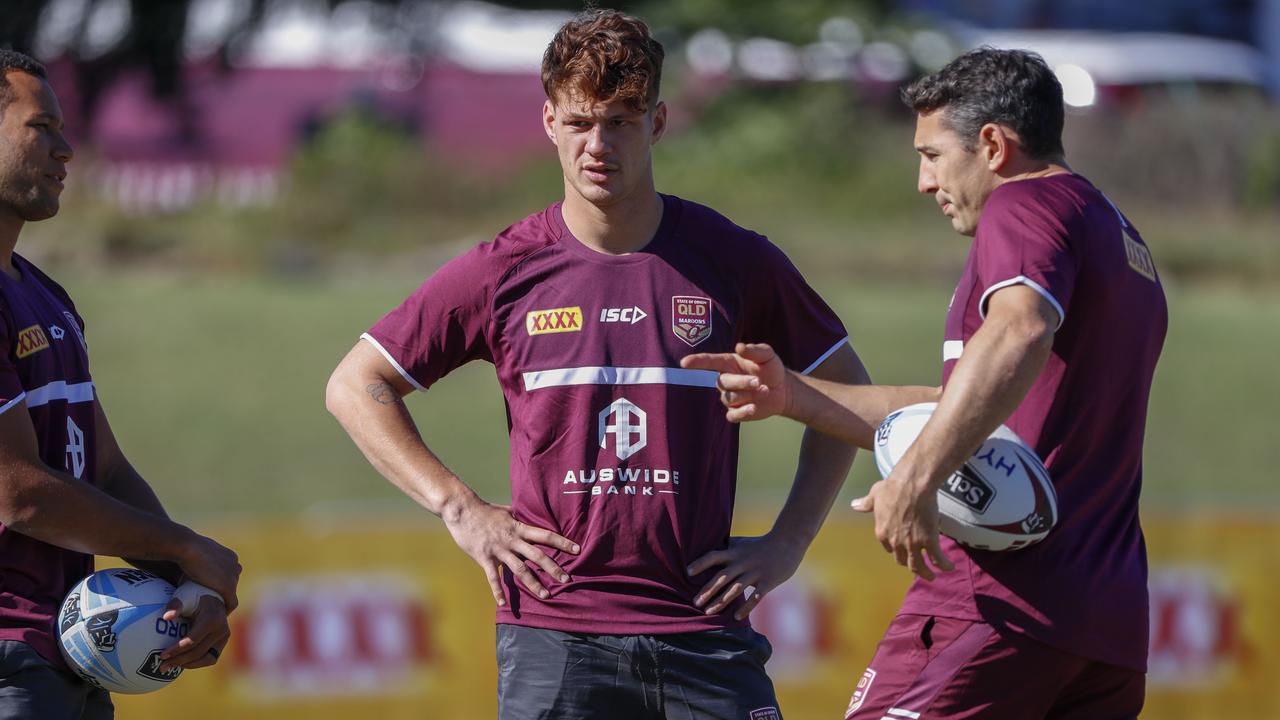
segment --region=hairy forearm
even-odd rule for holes
[[[857,449],[834,435],[807,428],[802,439],[797,470],[788,498],[774,525],[774,532],[799,542],[806,549],[816,535],[827,516],[848,474]],[[834,355],[814,371],[814,376],[802,379],[843,387],[866,387],[870,382],[869,374],[851,347]]]
[[[417,503],[431,512],[448,520],[450,515],[461,511],[461,506],[475,497],[475,493],[442,463],[424,442],[398,391],[384,379],[374,374],[357,372],[340,366],[330,381],[326,397],[328,408],[376,470]]]
[[[848,474],[857,449],[841,440],[807,428],[802,441],[796,475],[787,499],[774,524],[773,532],[791,538],[807,548],[821,528]]]
[[[813,429],[865,449],[872,449],[876,429],[888,414],[904,406],[922,402],[936,401],[940,394],[940,388],[917,386],[891,386],[841,383],[792,373],[790,377],[790,401],[786,415]]]
[[[164,518],[168,516],[160,500],[147,482],[126,459],[120,456],[119,461],[105,471],[102,483],[103,490],[116,499],[139,510]],[[175,561],[152,560],[129,556],[123,558],[132,565],[151,572],[175,584],[182,580],[182,570]]]
[[[985,440],[1019,405],[1043,368],[1051,351],[1052,331],[1042,325],[1030,327],[1017,323],[994,321],[989,319],[968,343],[948,382],[937,409],[901,462],[904,466],[901,477],[910,478],[924,490],[934,489],[964,463]]]
[[[87,484],[46,467],[22,462],[6,462],[4,476],[3,523],[13,530],[53,545],[84,553],[131,558],[144,562],[177,563],[183,558],[196,536],[192,531],[167,519],[164,515],[137,508]]]

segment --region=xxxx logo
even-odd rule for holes
[[[42,327],[38,325],[34,325],[20,331],[18,335],[16,354],[17,358],[22,358],[49,347],[49,341]]]
[[[580,306],[531,311],[526,314],[526,329],[530,336],[543,334],[581,331],[583,324],[583,316]]]

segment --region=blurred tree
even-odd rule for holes
[[[888,16],[894,5],[893,0],[794,0],[776,3],[746,3],[735,0],[650,0],[637,4],[637,11],[653,24],[665,26],[686,35],[707,28],[716,28],[732,36],[744,37],[761,36],[798,43],[813,42],[823,21],[837,15],[880,21]]]
[[[90,21],[100,7],[119,0],[83,0],[75,33],[66,55],[75,67],[80,113],[90,134],[100,99],[115,80],[130,70],[142,69],[149,79],[152,96],[172,106],[179,120],[181,141],[194,140],[192,112],[188,109],[183,84],[184,50],[193,0],[128,0],[128,26],[115,44],[104,52],[99,48],[90,49]],[[893,0],[795,0],[783,3],[746,3],[733,0],[528,0],[506,0],[500,4],[516,9],[546,9],[571,10],[603,6],[639,13],[653,25],[684,34],[713,27],[740,37],[760,35],[801,43],[813,41],[822,22],[834,15],[879,19],[889,12]],[[48,21],[53,0],[5,0],[0,16],[0,46],[8,45],[29,53],[35,49],[41,23]],[[227,33],[217,54],[220,69],[230,72],[229,53],[264,22],[272,0],[249,0],[240,25]],[[442,0],[372,0],[373,4],[395,9],[432,2],[438,6],[448,4]],[[352,0],[321,0],[331,11]]]
[[[153,97],[172,104],[179,116],[185,138],[192,138],[190,113],[186,105],[183,84],[184,49],[192,0],[128,0],[128,27],[114,46],[103,52],[89,50],[89,23],[99,7],[116,0],[85,0],[79,11],[79,23],[66,56],[74,63],[82,116],[91,129],[99,100],[112,83],[127,70],[140,69],[146,71]],[[34,55],[41,22],[48,21],[52,0],[5,0],[0,15],[0,46],[8,46]],[[233,68],[226,60],[232,48],[260,27],[266,16],[272,0],[248,0],[242,23],[228,33],[217,53],[221,69],[228,72]],[[509,0],[502,5],[518,9],[573,9],[579,3],[563,0]],[[395,9],[423,4],[434,0],[372,0],[373,4]],[[330,11],[351,0],[322,0]],[[622,0],[609,6],[630,9],[639,3]],[[583,2],[580,6],[586,7],[597,3]]]

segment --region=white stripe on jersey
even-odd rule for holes
[[[415,388],[420,391],[427,390],[417,381],[385,350],[381,344],[368,333],[362,333],[361,339],[366,340],[376,348],[382,355],[398,372],[401,376]]]
[[[14,398],[10,400],[0,407],[0,415],[7,411],[18,403],[25,399],[27,393],[24,391]]]
[[[1056,298],[1046,289],[1028,277],[1020,275],[1016,277],[996,283],[988,288],[981,297],[979,303],[979,315],[985,321],[988,298],[991,294],[1000,289],[1018,284],[1023,284],[1036,291],[1050,303],[1057,313],[1058,321],[1055,332],[1060,329],[1065,319],[1065,312]]]
[[[800,373],[803,375],[808,375],[824,362],[842,346],[848,341],[848,335],[836,343]]]
[[[713,371],[663,367],[620,367],[591,366],[585,367],[550,369],[523,373],[526,392],[545,388],[578,385],[624,385],[659,384],[714,388],[719,374]]]
[[[889,715],[912,719],[915,720],[920,717],[920,713],[900,708],[892,708],[887,711]]]
[[[964,344],[962,340],[948,340],[943,342],[943,348],[942,353],[944,362],[951,360],[960,358],[962,354]]]
[[[56,400],[62,400],[72,403],[94,401],[94,383],[90,381],[69,385],[63,381],[55,381],[39,388],[28,391],[26,397],[28,407],[38,407]]]

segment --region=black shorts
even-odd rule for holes
[[[105,690],[92,686],[65,670],[55,666],[36,652],[30,645],[20,641],[0,640],[0,720],[111,720],[114,716],[114,708],[109,693]]]
[[[773,649],[765,637],[748,627],[669,635],[599,635],[563,632],[510,625],[497,625],[499,720],[782,720],[773,686],[764,669]]]

